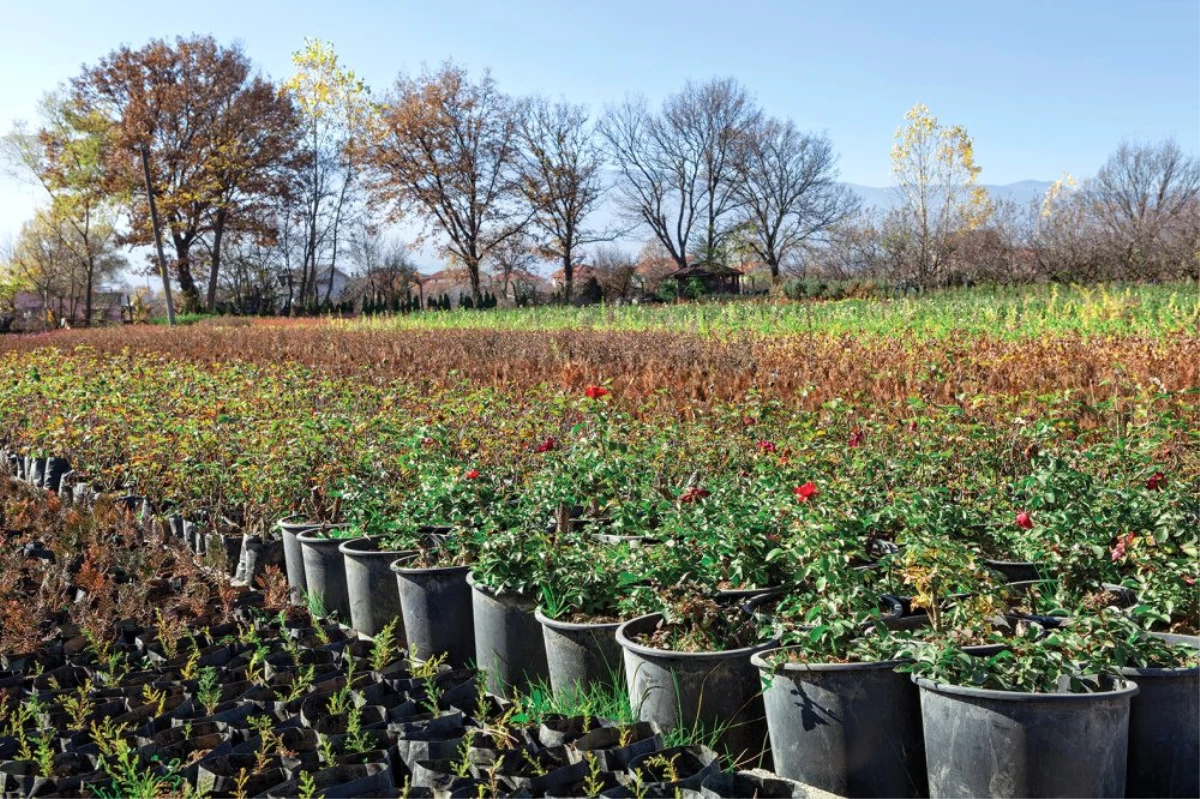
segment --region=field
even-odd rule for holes
[[[127,723],[127,731],[166,712],[173,690],[192,697],[196,674],[163,676],[163,662],[187,664],[185,641],[206,659],[221,627],[233,631],[235,651],[286,652],[287,625],[323,631],[322,618],[352,625],[345,602],[312,586],[289,607],[281,559],[251,580],[230,581],[247,541],[277,540],[279,519],[295,516],[349,541],[368,535],[382,551],[411,552],[422,568],[469,566],[476,588],[561,621],[599,624],[663,613],[666,621],[638,642],[671,652],[720,652],[781,642],[794,647],[776,663],[904,660],[909,671],[940,682],[1009,691],[1089,690],[1080,676],[1142,665],[1195,666],[1195,657],[1144,633],[1200,633],[1200,336],[1200,299],[1193,284],[1097,288],[976,289],[886,300],[455,312],[347,320],[257,322],[215,319],[171,330],[146,326],[0,338],[0,444],[15,475],[42,458],[66,459],[72,471],[55,498],[5,488],[2,525],[8,538],[0,580],[0,655],[30,696],[35,661],[78,682],[42,698],[59,704],[69,688],[100,703],[105,683],[127,687],[130,674],[160,669],[166,703]],[[518,674],[477,655],[492,691],[516,697],[525,724],[541,717],[549,673]],[[246,682],[281,702],[334,694],[313,677],[274,681],[251,666],[222,664],[211,679]],[[767,749],[701,712],[667,743],[706,743],[747,762]],[[330,660],[433,680],[438,671],[404,660],[401,635]],[[11,693],[4,723],[37,763],[30,711]],[[292,769],[264,754],[290,780],[323,775],[346,753],[329,750]],[[723,600],[736,591],[788,588],[755,615]],[[564,703],[557,711],[637,713],[613,697]],[[195,785],[194,759],[172,742],[163,750],[184,760],[168,779]],[[999,643],[1005,655],[968,657],[962,646]],[[470,723],[492,732],[503,712],[480,711]],[[186,522],[199,560],[169,534]],[[59,741],[42,774],[79,747]],[[418,772],[392,758],[395,788]],[[898,598],[895,613],[919,624],[896,625],[880,595]],[[213,714],[196,709],[177,717],[200,725]],[[111,781],[120,751],[96,767]],[[288,653],[294,669],[325,657]],[[476,770],[458,777],[486,787],[488,776]],[[160,648],[125,645],[140,635]]]

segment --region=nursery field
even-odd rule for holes
[[[174,330],[145,326],[0,338],[0,504],[0,792],[5,795],[418,796],[804,796],[802,783],[846,796],[1197,795],[1200,784],[1200,342],[1195,285],[1098,289],[961,290],[922,298],[436,313],[309,322],[210,320]],[[988,720],[997,712],[1012,721],[999,738]],[[985,762],[971,753],[986,743],[999,755]]]

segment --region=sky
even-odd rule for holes
[[[535,94],[587,104],[594,112],[632,92],[658,102],[689,80],[731,75],[753,92],[768,113],[793,119],[801,128],[826,132],[839,152],[842,180],[876,187],[890,184],[889,147],[908,107],[924,102],[943,123],[964,125],[974,138],[981,183],[998,184],[1092,174],[1123,138],[1154,140],[1173,136],[1190,154],[1200,152],[1200,3],[1195,0],[994,0],[990,3],[934,0],[875,1],[543,0],[320,0],[209,0],[203,3],[77,0],[3,1],[0,49],[0,131],[8,131],[16,120],[35,118],[39,97],[124,43],[138,48],[151,38],[210,33],[223,42],[238,42],[266,75],[279,80],[291,75],[291,55],[307,37],[322,37],[376,91],[386,90],[401,70],[413,72],[451,58],[473,71],[489,68],[502,89],[517,95]],[[15,234],[40,199],[37,189],[0,176],[0,242]]]

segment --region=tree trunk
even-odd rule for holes
[[[468,272],[473,305],[478,308],[481,298],[479,265],[477,261],[472,263],[467,263]]]
[[[176,269],[180,285],[183,302],[183,313],[196,313],[200,308],[200,296],[190,268],[190,254],[188,246],[177,243],[176,248]]]
[[[574,271],[569,253],[563,260],[564,282],[564,302],[568,305],[571,303],[573,291]]]
[[[89,249],[89,254],[87,260],[86,272],[85,301],[85,326],[90,326],[92,322],[93,304],[93,284],[95,263],[94,258]]]
[[[217,286],[221,255],[221,244],[227,215],[227,211],[223,209],[217,212],[214,222],[210,274],[205,306],[207,313],[213,313],[215,309]]]

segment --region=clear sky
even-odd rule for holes
[[[1200,149],[1200,5],[1196,0],[1034,0],[867,2],[652,0],[408,0],[402,2],[223,0],[181,3],[81,0],[4,0],[0,23],[0,131],[34,115],[39,96],[124,42],[137,47],[152,37],[209,32],[222,41],[239,41],[264,72],[278,80],[291,72],[290,55],[308,35],[332,41],[344,61],[377,90],[387,88],[398,71],[453,58],[473,70],[490,68],[503,89],[518,94],[537,92],[589,104],[595,111],[635,90],[657,100],[692,78],[732,75],[752,90],[770,113],[793,118],[803,128],[827,131],[840,153],[843,179],[876,187],[890,183],[888,153],[894,131],[911,105],[923,101],[944,122],[965,125],[975,139],[981,182],[998,185],[1026,179],[1052,180],[1064,171],[1089,176],[1123,137],[1155,139],[1173,135],[1189,153]],[[0,178],[0,240],[14,233],[33,206],[34,191]]]

